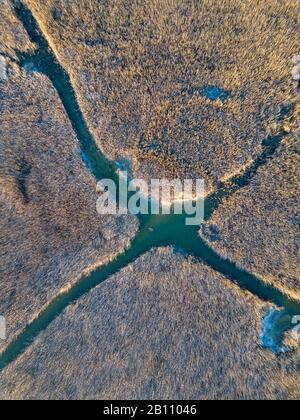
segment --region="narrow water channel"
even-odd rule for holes
[[[0,371],[22,354],[38,335],[42,331],[68,306],[92,289],[154,247],[167,246],[172,246],[206,264],[232,281],[242,289],[250,292],[263,301],[272,303],[283,309],[272,318],[274,325],[268,323],[268,327],[265,331],[266,336],[262,337],[262,344],[275,352],[279,352],[283,333],[292,326],[291,322],[292,316],[300,314],[300,303],[292,300],[275,288],[265,283],[258,278],[236,266],[233,262],[223,259],[199,237],[199,226],[186,226],[185,221],[186,215],[140,216],[140,230],[128,249],[106,265],[97,269],[89,275],[81,278],[73,287],[53,300],[46,308],[6,349],[0,356]],[[32,42],[36,43],[38,47],[37,53],[31,57],[20,55],[21,65],[32,60],[36,69],[49,77],[57,91],[79,140],[82,155],[87,165],[96,179],[109,178],[117,180],[117,176],[114,165],[109,162],[98,149],[81,113],[76,97],[68,76],[51,51],[30,11],[21,3],[15,7],[16,15],[23,24]],[[208,198],[205,203],[205,220],[209,219],[221,201],[243,186],[247,185],[258,169],[276,150],[284,133],[275,137],[267,138],[263,144],[263,152],[242,175],[234,177],[230,183],[220,183],[219,189]]]

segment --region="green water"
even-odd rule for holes
[[[284,309],[268,320],[268,328],[263,329],[262,344],[277,353],[285,330],[292,328],[291,321],[292,316],[300,314],[300,304],[291,300],[275,288],[266,284],[256,277],[238,267],[233,263],[222,258],[201,239],[198,233],[200,226],[186,226],[185,221],[186,215],[172,215],[140,216],[140,230],[128,249],[108,264],[97,269],[89,275],[80,279],[70,290],[58,296],[6,349],[0,356],[0,370],[6,366],[22,354],[39,333],[43,330],[68,306],[77,300],[89,291],[154,247],[167,246],[173,246],[177,251],[193,256],[199,261],[203,262],[235,283],[242,289],[247,290],[265,302],[271,302]],[[96,179],[109,178],[117,181],[115,166],[105,158],[98,149],[81,113],[76,97],[68,76],[64,70],[56,60],[39,29],[29,10],[21,4],[15,8],[17,17],[21,20],[31,40],[37,44],[39,50],[35,55],[30,57],[19,54],[21,65],[31,62],[37,70],[47,75],[52,82],[59,95],[78,138],[83,159]],[[276,150],[284,133],[274,137],[268,137],[263,144],[263,152],[243,174],[232,178],[231,183],[219,183],[217,192],[213,193],[205,202],[205,220],[209,219],[217,208],[220,202],[248,183],[257,171]]]

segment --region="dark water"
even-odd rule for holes
[[[242,290],[247,290],[265,302],[270,302],[284,309],[268,320],[268,327],[263,328],[262,345],[276,352],[280,351],[283,333],[292,326],[291,322],[292,316],[300,314],[300,304],[291,300],[275,288],[266,284],[251,274],[238,267],[233,263],[222,258],[201,239],[198,232],[200,226],[186,226],[185,221],[186,215],[176,215],[140,216],[140,229],[138,234],[131,244],[129,249],[106,265],[99,268],[79,281],[68,291],[58,296],[7,348],[0,356],[0,370],[6,366],[22,354],[39,333],[43,330],[68,306],[92,289],[154,247],[159,246],[172,246],[177,250],[192,256],[224,275],[239,286]],[[82,156],[96,179],[109,178],[117,180],[115,168],[99,151],[81,113],[76,97],[68,76],[51,52],[49,48],[29,10],[21,4],[15,8],[16,14],[22,22],[32,41],[36,43],[39,49],[36,55],[32,57],[20,55],[20,59],[23,64],[31,62],[37,70],[47,75],[52,82],[60,97],[79,140]],[[248,184],[257,171],[276,150],[284,133],[274,137],[268,137],[263,144],[263,152],[242,175],[234,177],[230,183],[220,183],[217,192],[213,193],[205,202],[205,219],[208,220],[224,198],[229,196],[242,187]]]

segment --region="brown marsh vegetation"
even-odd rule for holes
[[[67,308],[38,338],[17,361],[8,367],[0,374],[0,398],[35,399],[246,399],[284,398],[289,391],[289,397],[299,397],[297,363],[284,356],[279,360],[271,353],[261,349],[258,341],[261,325],[261,317],[267,307],[248,293],[241,292],[239,288],[211,269],[167,248],[152,250],[83,297],[74,305]]]
[[[0,15],[0,22],[1,26],[0,35],[0,54],[4,55],[13,59],[17,58],[16,52],[33,52],[35,48],[33,44],[29,40],[23,27],[20,23],[16,17],[13,12],[12,5],[12,1],[8,0],[1,0]]]
[[[300,4],[298,0],[276,0],[238,1],[121,0],[107,1],[23,0],[30,7],[51,47],[70,76],[81,108],[98,145],[110,159],[131,158],[134,174],[140,176],[205,177],[208,188],[240,171],[260,153],[262,140],[270,133],[276,132],[285,111],[297,100],[292,71],[292,57],[299,52],[299,28]],[[135,398],[264,399],[299,398],[299,350],[278,357],[260,348],[261,319],[268,306],[228,282],[222,275],[170,249],[156,249],[145,255],[67,308],[28,348],[26,352],[0,374],[0,397],[5,399],[52,398]],[[34,48],[10,7],[13,2],[4,0],[0,12],[1,25],[6,29],[0,32],[0,137],[1,281],[0,314],[7,314],[9,342],[44,306],[85,272],[111,258],[124,249],[138,229],[135,218],[101,218],[96,214],[94,181],[82,161],[77,140],[56,92],[46,76],[19,68],[16,52],[32,52]],[[297,234],[299,207],[299,127],[296,107],[293,119],[284,122],[284,130],[288,133],[274,157],[260,170],[250,184],[227,200],[203,230],[213,248],[292,296],[299,298],[299,246]],[[221,88],[221,98],[216,101],[206,98],[203,88]]]
[[[92,131],[101,149],[112,159],[128,156],[132,161],[134,174],[145,177],[170,176],[205,178],[208,190],[219,180],[239,171],[259,153],[261,142],[271,125],[277,120],[283,105],[292,100],[295,94],[291,73],[293,56],[299,52],[300,4],[298,0],[267,0],[249,1],[242,0],[217,2],[212,0],[195,1],[164,0],[73,1],[53,0],[26,0],[54,51],[71,76],[80,103]],[[210,101],[201,95],[201,89],[208,86],[216,86],[231,94],[227,100]]]
[[[1,213],[0,244],[1,276],[0,313],[6,317],[8,329],[8,339],[1,343],[1,348],[8,344],[25,326],[56,294],[70,285],[85,271],[110,259],[126,247],[137,229],[137,222],[134,217],[116,219],[114,216],[100,217],[95,210],[97,197],[95,182],[82,160],[77,139],[56,92],[47,78],[40,74],[23,70],[8,55],[6,59],[9,77],[0,83],[0,209]],[[1,30],[0,53],[7,47],[16,48],[30,44],[19,35],[26,36],[18,26],[7,26],[7,33],[17,37],[15,46],[11,37],[3,37]],[[15,22],[14,18],[7,14],[5,23]]]
[[[224,202],[204,228],[202,232],[212,247],[225,257],[235,261],[244,268],[298,300],[300,299],[299,253],[299,224],[300,204],[299,200],[300,186],[300,105],[298,105],[291,119],[285,123],[286,129],[289,133],[274,156],[258,172],[249,185],[236,193]]]

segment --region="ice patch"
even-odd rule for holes
[[[7,63],[5,58],[1,55],[0,56],[0,81],[6,81],[8,80],[7,71]]]
[[[1,316],[0,317],[0,340],[5,340],[6,338],[6,321],[5,317]]]
[[[39,72],[38,68],[34,65],[33,61],[29,60],[23,63],[23,68],[26,72],[31,73],[37,73]]]
[[[202,87],[201,93],[203,96],[213,101],[220,100],[223,102],[225,102],[230,96],[230,92],[223,89],[217,86],[207,86],[203,88]]]
[[[300,63],[300,55],[295,55],[292,60],[292,62],[295,66],[296,65]]]
[[[295,81],[299,81],[300,79],[300,62],[298,65],[293,68],[292,72],[292,76]]]
[[[123,157],[119,157],[115,162],[115,164],[116,166],[119,171],[126,171],[130,173],[131,173],[132,169],[132,162],[129,158]]]
[[[204,85],[206,86],[199,87],[185,88],[181,90],[181,94],[186,93],[191,96],[198,95],[203,96],[203,97],[212,101],[216,101],[218,100],[224,103],[230,98],[231,94],[231,92],[220,87],[212,85]]]
[[[262,324],[261,344],[263,348],[268,349],[272,351],[276,354],[286,353],[289,349],[283,346],[282,343],[285,333],[289,329],[291,320],[289,315],[283,310],[279,310],[275,308],[270,308],[267,312],[263,319]]]

